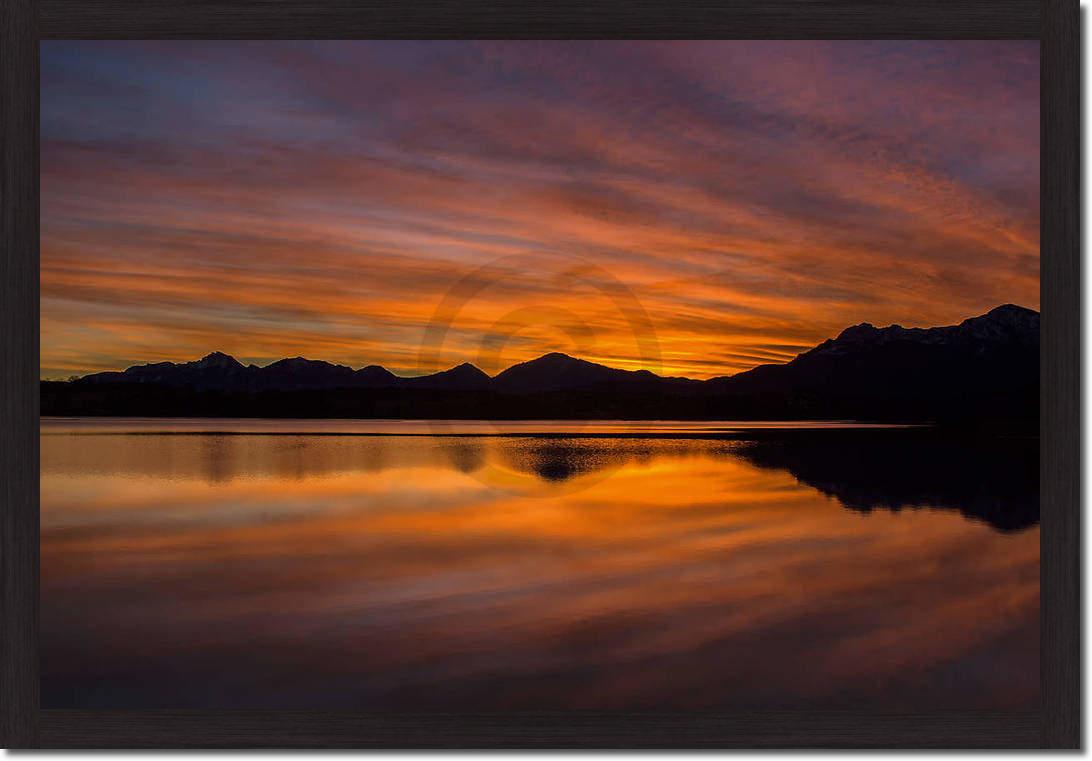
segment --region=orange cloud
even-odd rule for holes
[[[135,362],[190,359],[217,348],[256,362],[300,354],[356,366],[378,362],[402,372],[427,371],[419,351],[436,308],[457,282],[492,262],[515,256],[529,265],[485,285],[461,310],[435,363],[447,365],[484,355],[509,363],[557,349],[631,369],[650,363],[628,319],[593,282],[575,287],[567,274],[578,260],[601,268],[633,294],[652,324],[661,372],[705,378],[782,360],[858,321],[926,325],[951,323],[1009,301],[1038,308],[1038,60],[1035,42],[951,43],[512,43],[196,44],[48,43],[43,46],[41,350],[43,378],[122,367]],[[501,356],[493,352],[499,325],[509,335]]]

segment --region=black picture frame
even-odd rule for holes
[[[0,745],[14,748],[1080,748],[1080,349],[1078,0],[720,0],[637,0],[623,4],[569,0],[552,3],[494,0],[364,0],[188,0],[0,0],[0,474]],[[659,713],[373,714],[309,711],[124,711],[40,710],[38,677],[39,405],[39,40],[57,38],[384,38],[907,38],[1040,39],[1041,55],[1041,709],[1033,712],[875,713],[869,711],[666,714]]]

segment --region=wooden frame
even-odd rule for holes
[[[757,0],[720,2],[646,0],[617,6],[600,2],[538,4],[477,0],[462,3],[324,0],[190,2],[103,0],[0,0],[0,329],[0,641],[0,743],[7,748],[341,747],[430,748],[1077,748],[1080,744],[1080,408],[1078,5],[1077,0]],[[773,712],[738,714],[371,714],[300,711],[64,711],[39,709],[38,658],[38,192],[39,122],[38,43],[43,38],[152,38],[185,38],[692,37],[715,38],[1037,38],[1041,40],[1041,342],[1041,711],[1029,713],[877,714],[866,712]]]

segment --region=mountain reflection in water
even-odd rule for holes
[[[739,453],[750,462],[761,467],[788,471],[799,481],[837,499],[844,507],[866,513],[880,509],[896,511],[906,508],[951,509],[1003,531],[1019,531],[1039,523],[1039,440],[1033,437],[981,438],[955,438],[930,432],[904,432],[899,431],[818,435],[808,433],[750,442]]]
[[[713,434],[598,436],[594,433],[504,437],[155,434],[56,435],[42,424],[42,702],[44,707],[362,707],[370,710],[653,709],[871,706],[904,709],[1033,706],[1038,701],[1038,443],[1035,439],[953,439],[922,431],[759,431]]]

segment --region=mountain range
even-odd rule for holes
[[[69,382],[42,382],[42,414],[116,414],[302,417],[588,418],[667,418],[747,419],[768,418],[846,418],[918,421],[991,417],[1037,419],[1039,368],[1039,313],[1009,303],[952,326],[930,328],[876,327],[867,323],[852,326],[784,364],[766,364],[738,374],[703,380],[663,377],[645,370],[625,371],[554,352],[513,366],[492,377],[468,362],[428,376],[401,377],[378,365],[357,368],[299,357],[283,359],[263,367],[243,364],[219,351],[192,362],[136,365],[120,372],[95,373]]]

